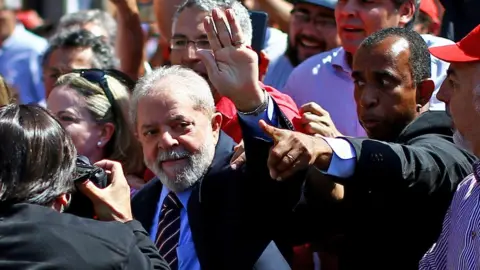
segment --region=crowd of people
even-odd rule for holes
[[[154,0],[151,8],[156,21],[144,20],[137,0],[110,0],[112,11],[90,9],[64,15],[51,31],[38,32],[25,12],[12,8],[7,0],[0,0],[0,203],[0,269],[152,269],[195,270],[199,269],[320,270],[383,269],[456,270],[480,270],[480,196],[480,129],[474,122],[480,118],[480,24],[473,17],[457,18],[462,0],[453,9],[451,1],[415,0]],[[251,11],[262,11],[269,15],[266,27],[253,19]],[[258,39],[264,42],[263,49],[253,48]]]

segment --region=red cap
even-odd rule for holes
[[[479,25],[461,40],[455,44],[443,46],[433,47],[429,49],[431,54],[436,57],[444,61],[449,62],[471,62],[480,61],[480,25]]]
[[[419,10],[425,13],[432,19],[433,23],[438,24],[440,25],[438,8],[434,0],[421,0]]]

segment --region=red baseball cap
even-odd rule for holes
[[[455,44],[443,46],[433,47],[432,46],[429,50],[432,55],[444,61],[449,62],[471,62],[480,61],[480,25],[479,25],[461,40]]]

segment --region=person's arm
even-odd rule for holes
[[[116,13],[118,25],[118,33],[116,43],[116,51],[121,63],[120,67],[121,71],[130,76],[133,80],[137,80],[144,69],[143,65],[146,59],[144,49],[144,37],[138,8],[135,0],[116,0],[114,1],[116,8]]]
[[[133,220],[125,223],[123,223],[127,226],[132,230],[136,238],[136,245],[132,247],[131,251],[129,255],[128,262],[126,269],[157,269],[168,270],[170,269],[168,265],[164,259],[160,256],[158,250],[148,236],[148,234],[143,228],[141,224],[137,220]]]
[[[267,12],[274,22],[278,24],[280,29],[284,32],[289,33],[289,25],[291,14],[291,10],[293,9],[293,5],[287,1],[283,0],[256,0],[263,11]]]

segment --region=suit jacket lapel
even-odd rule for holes
[[[132,199],[132,212],[135,213],[135,219],[139,221],[145,229],[149,232],[153,225],[154,218],[156,213],[157,207],[161,192],[162,188],[162,184],[158,178],[154,178],[135,195]]]
[[[188,204],[188,212],[189,222],[196,251],[202,268],[208,268],[208,261],[206,260],[208,257],[208,248],[211,244],[208,240],[208,236],[203,232],[209,231],[204,227],[208,224],[202,217],[203,208],[202,201],[202,194],[208,194],[209,197],[215,194],[205,193],[202,189],[202,185],[204,181],[213,181],[216,174],[226,166],[230,166],[228,162],[226,164],[225,160],[230,160],[233,153],[233,149],[236,144],[232,139],[221,130],[218,142],[215,149],[215,154],[212,162],[206,174],[192,188],[192,192]]]

